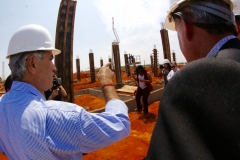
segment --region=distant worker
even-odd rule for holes
[[[164,67],[165,66],[161,65],[159,66],[160,70],[158,77],[160,79],[161,79],[163,75]]]
[[[130,65],[132,63],[131,60],[131,55],[129,54],[128,58]]]
[[[167,80],[170,81],[170,80],[179,69],[177,66],[177,63],[174,61],[171,62],[171,67],[172,69],[167,76]]]
[[[168,83],[168,81],[167,77],[169,73],[172,69],[171,68],[170,61],[168,59],[164,59],[163,63],[164,67],[163,73],[164,81],[164,86],[166,87]]]
[[[137,110],[140,114],[142,111],[143,110],[144,115],[148,114],[148,98],[153,88],[152,87],[151,82],[152,84],[152,79],[150,73],[147,73],[143,66],[139,65],[136,69],[136,78],[133,74],[133,78],[137,81],[138,85],[138,87],[136,91],[135,97],[137,105],[137,107],[136,112]],[[141,103],[141,98],[142,98],[143,103],[143,107]]]
[[[0,137],[0,153],[4,152],[10,160],[42,159],[51,160],[55,159],[64,160],[82,159],[82,153],[87,153],[110,145],[128,136],[130,132],[130,124],[128,114],[128,109],[124,102],[120,100],[112,81],[114,74],[108,67],[110,63],[103,66],[98,72],[97,77],[100,83],[106,103],[105,112],[99,113],[90,113],[80,106],[70,103],[59,101],[47,101],[43,92],[52,87],[53,76],[56,70],[56,68],[52,61],[54,56],[60,53],[60,50],[56,49],[52,45],[51,35],[47,29],[39,25],[32,24],[21,27],[13,35],[9,43],[7,55],[12,76],[14,80],[10,91],[3,96],[0,102],[0,124],[1,128]]]
[[[164,66],[163,65],[159,65],[160,71],[158,75],[159,80],[157,80],[155,84],[164,84],[164,80],[162,80],[164,73]]]
[[[130,62],[133,63],[134,61],[134,57],[131,53],[130,60]]]

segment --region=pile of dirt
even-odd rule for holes
[[[131,124],[131,131],[130,136],[114,144],[102,149],[89,153],[88,154],[83,156],[83,160],[96,160],[94,159],[101,160],[140,160],[144,158],[146,156],[149,145],[150,140],[155,123],[156,122],[159,105],[160,101],[154,103],[149,106],[149,115],[145,116],[136,112],[133,112],[129,113],[130,120]]]
[[[84,108],[88,111],[90,111],[98,109],[105,107],[106,104],[104,99],[102,98],[93,96],[89,94],[80,94],[82,95],[75,96],[75,104],[76,104]]]

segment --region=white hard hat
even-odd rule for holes
[[[181,0],[169,0],[170,5],[170,9],[168,12],[167,16],[165,20],[165,27],[170,30],[175,30],[175,23],[172,16],[173,12],[178,8],[181,7],[181,8],[187,5],[190,5],[201,10],[211,13],[220,17],[227,20],[228,21],[232,22],[234,25],[234,17],[231,15],[232,13],[224,8],[220,6],[215,5],[206,1],[199,1]],[[231,11],[233,10],[233,4],[231,0],[223,0],[230,5]],[[184,6],[184,1],[187,4],[185,5]],[[194,6],[192,5],[190,4],[194,4]]]
[[[31,25],[26,25],[20,28],[15,32],[11,38],[10,43],[9,41],[7,56],[6,58],[8,58],[12,55],[14,55],[20,53],[29,51],[46,50],[52,51],[53,55],[56,55],[60,53],[61,51],[55,48],[52,44],[52,39],[50,34],[48,30],[45,28],[39,25],[33,24],[29,24]]]
[[[170,61],[168,59],[164,59],[163,62],[163,64],[168,63],[170,64]]]
[[[234,6],[233,11],[235,15],[240,15],[240,0],[232,0],[233,4],[233,8]]]

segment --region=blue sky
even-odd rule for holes
[[[74,61],[73,68],[74,73],[76,70],[75,60],[77,56],[80,58],[80,66],[81,70],[86,70],[89,66],[89,50],[92,49],[94,54],[95,67],[100,67],[100,58],[102,58],[104,63],[108,62],[108,57],[112,55],[111,46],[115,38],[112,28],[112,17],[114,17],[114,26],[120,39],[120,49],[121,65],[124,66],[124,52],[126,52],[135,55],[140,55],[142,64],[150,64],[150,55],[151,54],[155,44],[159,52],[159,61],[161,64],[163,60],[162,41],[161,43],[160,31],[161,27],[160,23],[165,21],[165,19],[169,5],[167,0],[78,0],[77,2],[75,20],[74,36],[73,57]],[[8,60],[5,58],[7,53],[8,43],[13,33],[22,26],[28,24],[38,24],[43,26],[49,30],[52,36],[53,40],[55,40],[55,35],[58,12],[61,0],[2,0],[0,7],[0,38],[0,56],[1,62],[0,73],[0,77],[2,77],[2,62],[4,62],[5,70],[5,78],[10,74],[10,70],[8,66]],[[174,50],[178,62],[186,62],[186,61],[180,50],[177,38],[177,34],[173,31],[169,31],[170,44],[171,48],[171,52]]]

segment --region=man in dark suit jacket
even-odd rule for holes
[[[187,159],[192,160],[201,159],[205,160],[212,159],[240,159],[240,57],[240,42],[235,36],[237,35],[232,10],[232,2],[227,0],[204,0],[200,1],[192,0],[183,0],[175,4],[170,10],[165,23],[166,28],[170,29],[177,30],[180,47],[186,59],[189,63],[178,72],[174,76],[166,87],[162,97],[157,121],[152,136],[146,160],[169,160],[174,159],[178,160]]]

